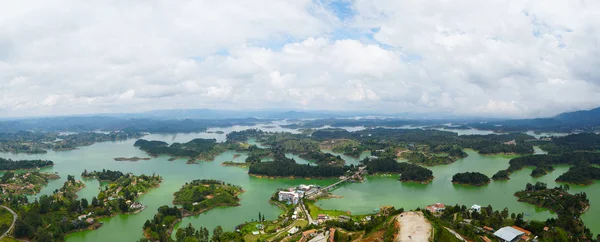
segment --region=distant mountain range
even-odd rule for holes
[[[412,124],[423,125],[438,125],[450,123],[460,124],[479,129],[501,132],[526,131],[528,130],[541,131],[570,132],[576,130],[595,131],[600,130],[600,108],[589,110],[564,113],[550,118],[520,119],[478,118],[466,117],[458,117],[450,115],[422,114],[405,113],[389,115],[365,112],[274,110],[223,110],[201,109],[161,110],[140,113],[88,115],[56,117],[0,120],[0,132],[14,132],[22,130],[53,131],[123,130],[124,129],[149,132],[196,132],[204,130],[209,127],[222,127],[234,125],[251,125],[261,122],[284,119],[293,120],[319,119],[314,125],[326,124],[333,126],[341,124],[348,126],[359,126],[371,123],[397,124],[406,125]]]

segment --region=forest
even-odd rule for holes
[[[13,133],[0,133],[0,152],[10,152],[17,153],[38,154],[47,153],[47,150],[63,151],[64,150],[72,150],[82,146],[88,146],[98,142],[102,142],[124,140],[132,138],[138,138],[143,136],[143,134],[138,132],[116,131],[106,133],[92,132],[85,132],[69,134],[64,134],[52,132],[40,132],[20,131]]]
[[[166,155],[174,157],[185,157],[193,159],[212,160],[218,155],[227,150],[226,144],[216,142],[216,139],[205,139],[197,138],[185,143],[174,143],[170,145],[168,143],[160,141],[150,141],[142,139],[137,140],[134,144],[134,146],[139,148],[152,156]]]
[[[0,158],[0,170],[3,171],[10,171],[26,169],[33,169],[45,167],[54,165],[55,164],[51,161],[45,160],[15,160]]]
[[[463,173],[458,173],[454,175],[453,176],[451,182],[456,184],[460,184],[478,186],[482,186],[487,184],[490,183],[490,178],[488,177],[484,174],[477,172],[461,172]]]
[[[389,158],[377,158],[373,159],[367,158],[361,160],[361,163],[367,165],[367,169],[370,174],[383,173],[401,173],[400,180],[406,182],[428,182],[433,179],[433,175],[432,171],[426,168],[416,165],[410,163],[402,162],[398,162],[394,159],[387,157]]]
[[[158,208],[158,211],[151,220],[147,220],[144,224],[143,228],[144,232],[144,236],[152,241],[159,241],[163,242],[172,241],[170,231],[173,226],[178,220],[182,218],[183,214],[179,208],[175,206],[171,207],[165,205]]]
[[[229,184],[225,184],[224,182],[216,180],[208,180],[204,179],[202,180],[195,180],[189,183],[184,184],[178,191],[174,193],[174,197],[173,204],[178,205],[183,205],[182,207],[186,210],[192,212],[204,211],[205,210],[210,209],[216,206],[237,206],[239,200],[238,195],[243,191],[241,187]]]
[[[599,169],[591,165],[596,164],[600,164],[600,153],[594,152],[568,152],[570,153],[556,154],[543,154],[523,156],[511,159],[509,162],[509,167],[505,170],[499,171],[493,176],[494,180],[501,179],[509,179],[510,173],[520,170],[527,166],[535,167],[531,174],[533,176],[541,176],[546,174],[554,169],[552,166],[557,165],[573,165],[573,167],[566,173],[559,177],[560,181],[581,184],[589,184],[593,180],[600,179],[600,176],[597,175]]]
[[[84,172],[82,172],[81,176],[85,178],[95,178],[101,181],[115,181],[125,175],[122,172],[103,169],[102,171],[95,171],[89,172],[85,169]]]
[[[277,148],[273,151],[274,160],[269,162],[259,162],[251,164],[249,168],[249,174],[273,177],[288,177],[292,176],[297,177],[337,177],[343,175],[345,170],[343,166],[334,166],[326,164],[322,164],[314,166],[307,164],[297,164],[294,159],[290,159],[285,156],[282,148]]]

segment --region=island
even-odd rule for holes
[[[478,186],[482,186],[490,183],[491,179],[484,174],[477,172],[464,172],[462,173],[458,173],[453,176],[451,182],[455,184],[467,185]]]
[[[369,174],[390,173],[400,174],[400,181],[405,182],[413,182],[426,184],[431,182],[433,179],[433,172],[430,170],[421,166],[405,162],[397,162],[394,158],[387,156],[389,157],[366,158],[360,161],[362,164],[366,165],[368,170]]]
[[[227,144],[216,142],[216,139],[204,139],[198,138],[185,143],[174,143],[170,145],[168,143],[160,141],[151,141],[140,139],[135,142],[134,146],[144,151],[150,155],[155,157],[161,155],[167,155],[173,158],[188,158],[188,164],[193,164],[195,160],[212,161],[218,155],[226,151],[227,149]]]
[[[31,172],[19,173],[14,173],[9,171],[9,172],[4,173],[0,179],[0,187],[2,191],[2,197],[13,195],[33,195],[39,193],[44,186],[48,184],[49,180],[53,180],[61,178],[57,175],[52,173],[42,173],[35,171]]]
[[[125,161],[136,162],[142,160],[150,160],[150,158],[130,157],[132,158],[118,157],[113,159],[116,161]]]
[[[54,165],[55,164],[51,161],[47,160],[16,160],[16,161],[9,159],[0,158],[0,171],[13,171],[18,170],[37,169]]]
[[[258,162],[250,164],[248,173],[252,175],[272,177],[313,177],[317,178],[332,177],[338,177],[345,174],[344,167],[325,164],[317,165],[301,164],[297,164],[294,159],[287,158],[284,154],[282,149],[276,147],[273,152],[274,160],[269,162]]]
[[[0,152],[24,153],[31,154],[40,154],[47,153],[47,150],[61,151],[72,150],[82,146],[88,146],[98,142],[116,141],[142,137],[143,133],[139,132],[129,131],[94,132],[84,132],[67,134],[63,134],[55,132],[40,132],[21,131],[14,133],[0,133]]]
[[[239,200],[238,195],[243,192],[241,187],[225,183],[221,181],[215,180],[201,179],[203,180],[195,180],[182,186],[180,190],[174,193],[174,197],[173,204],[182,205],[182,208],[163,206],[158,209],[158,214],[155,215],[153,220],[148,220],[144,225],[144,236],[148,239],[155,241],[158,240],[163,241],[163,239],[168,238],[172,232],[174,225],[184,217],[191,216],[207,211],[216,207],[231,206],[239,206]]]

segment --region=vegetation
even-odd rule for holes
[[[548,142],[539,146],[544,150],[551,154],[560,154],[573,152],[578,151],[595,151],[600,150],[600,135],[592,133],[581,133],[579,134],[573,134],[562,137],[558,137],[552,138],[552,142]]]
[[[181,219],[183,214],[179,208],[175,207],[170,207],[165,205],[158,208],[158,213],[151,220],[147,220],[143,226],[144,232],[145,237],[153,241],[159,241],[163,242],[167,241],[171,241],[171,232],[173,225]]]
[[[174,143],[169,146],[166,142],[158,141],[149,141],[142,139],[137,140],[134,145],[152,156],[166,155],[174,157],[184,157],[201,160],[211,161],[218,155],[224,152],[227,148],[225,144],[217,143],[215,139],[202,139],[198,138],[185,143]]]
[[[273,152],[274,154],[274,160],[270,162],[253,163],[249,168],[249,174],[274,177],[291,177],[289,176],[298,177],[337,177],[344,174],[344,167],[328,165],[327,164],[323,165],[312,166],[308,164],[297,164],[294,159],[286,158],[281,148],[275,148]]]
[[[13,222],[13,216],[11,212],[4,208],[0,208],[0,235],[3,234],[9,229]]]
[[[508,179],[509,174],[515,171],[520,170],[527,166],[531,166],[535,167],[531,174],[533,176],[542,176],[553,170],[553,165],[573,165],[573,167],[567,172],[559,177],[557,181],[579,184],[590,184],[593,180],[600,179],[600,170],[591,164],[600,164],[600,153],[594,152],[571,152],[558,155],[554,154],[547,154],[523,156],[511,159],[509,162],[509,168],[500,171],[494,175],[495,179]]]
[[[589,201],[586,193],[578,193],[572,194],[568,193],[569,187],[568,185],[556,187],[551,189],[549,189],[545,183],[538,182],[534,185],[527,183],[525,190],[516,192],[515,194],[519,199],[519,201],[529,203],[537,206],[546,208],[557,213],[559,218],[554,222],[566,230],[578,234],[583,234],[586,229],[581,220],[580,217],[589,207]]]
[[[419,182],[428,183],[433,179],[433,175],[432,171],[426,168],[416,165],[404,162],[398,162],[391,158],[388,157],[384,158],[374,158],[376,159],[365,158],[360,162],[367,165],[367,169],[370,174],[381,173],[401,173],[400,180],[406,182]]]
[[[482,186],[487,184],[490,182],[490,178],[483,174],[478,172],[462,172],[464,173],[459,173],[455,174],[452,178],[452,183],[458,184],[462,184],[478,186]]]
[[[574,184],[589,185],[593,183],[593,180],[600,180],[600,168],[591,165],[585,164],[577,165],[572,167],[566,172],[558,177],[555,181],[571,183]]]
[[[33,195],[38,193],[41,191],[42,187],[48,184],[49,180],[61,178],[57,175],[48,173],[41,173],[36,171],[34,172],[18,173],[8,172],[4,173],[0,179],[1,188],[3,196],[12,195]]]
[[[51,161],[45,160],[22,160],[14,161],[10,159],[8,159],[0,158],[0,170],[5,171],[11,171],[25,169],[33,169],[45,167],[54,165],[55,164]]]
[[[65,150],[72,150],[82,146],[88,146],[98,142],[115,141],[141,137],[143,133],[122,131],[105,133],[91,132],[86,132],[71,134],[63,134],[51,132],[48,133],[21,131],[14,133],[0,133],[0,152],[26,153],[33,154],[45,153],[49,150],[54,150],[58,151]]]
[[[102,171],[97,171],[87,172],[87,170],[83,170],[85,171],[81,174],[82,177],[87,178],[95,178],[101,181],[115,181],[125,175],[121,172],[119,171],[115,171],[107,170],[103,169]]]
[[[459,158],[457,157],[446,156],[426,155],[425,154],[418,152],[411,152],[409,153],[405,153],[407,154],[402,156],[407,159],[408,159],[408,162],[425,165],[428,166],[432,166],[446,164],[450,164],[454,162]]]
[[[214,180],[196,180],[185,184],[179,191],[175,192],[173,204],[183,205],[183,208],[187,211],[195,213],[204,211],[219,206],[237,206],[239,201],[238,195],[243,191],[241,187]]]
[[[184,228],[179,228],[175,234],[175,242],[203,242],[218,241],[239,242],[244,241],[239,233],[231,232],[225,232],[221,226],[217,226],[213,231],[211,236],[209,237],[208,229],[201,227],[197,230],[189,223],[188,226]]]
[[[86,199],[77,199],[77,191],[84,187],[83,183],[74,179],[73,175],[68,175],[67,180],[61,188],[54,191],[52,195],[43,195],[29,204],[26,197],[10,195],[4,200],[5,204],[17,212],[18,218],[13,232],[16,238],[38,241],[64,241],[64,235],[74,230],[87,229],[94,229],[100,226],[95,219],[102,216],[112,216],[120,212],[128,212],[132,210],[139,209],[135,201],[127,203],[126,199],[133,200],[149,188],[158,185],[159,177],[142,175],[138,176],[124,175],[115,181],[108,184],[91,202]]]

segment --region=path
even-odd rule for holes
[[[13,210],[8,207],[4,206],[5,205],[0,205],[2,207],[6,209],[10,212],[12,213],[13,217],[13,221],[11,225],[7,231],[1,236],[0,235],[0,239],[4,238],[13,228],[15,223],[16,223],[17,215]]]
[[[309,222],[309,225],[314,224],[316,224],[313,220],[310,214],[307,209],[306,209],[304,204],[302,199],[300,202],[300,206],[304,213],[306,214],[308,222]]]
[[[400,225],[400,230],[396,242],[426,242],[430,239],[432,231],[431,225],[424,216],[422,212],[405,212],[397,216],[397,220]]]
[[[451,233],[458,239],[461,241],[467,242],[467,240],[463,239],[463,237],[459,234],[453,230],[447,227],[443,227]]]

